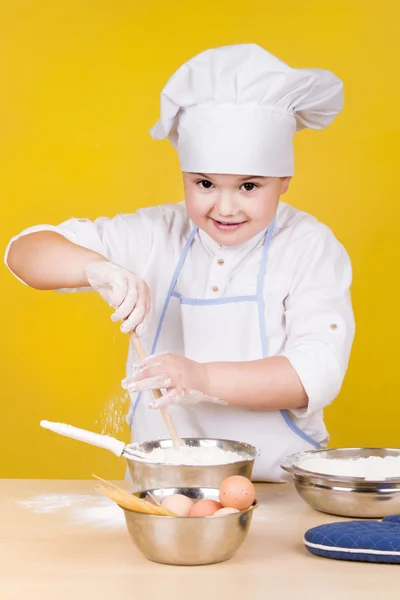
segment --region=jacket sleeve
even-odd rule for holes
[[[8,245],[5,254],[5,263],[8,267],[8,256],[11,245],[22,236],[41,231],[52,231],[62,235],[71,242],[99,253],[109,260],[134,272],[141,276],[146,268],[147,259],[151,250],[155,227],[160,226],[160,219],[153,221],[147,217],[145,213],[138,212],[128,215],[119,215],[111,219],[102,217],[92,221],[86,219],[72,218],[57,226],[49,225],[40,225],[28,228],[13,238]],[[66,292],[75,290],[62,290]]]
[[[287,339],[284,350],[281,354],[288,359],[296,371],[304,387],[309,399],[308,408],[290,411],[298,418],[306,417],[322,409],[331,403],[339,393],[347,370],[355,329],[350,293],[352,274],[351,264],[346,251],[327,226],[319,224],[318,229],[302,239],[297,248],[295,272],[285,304]]]

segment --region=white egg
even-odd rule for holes
[[[181,494],[175,494],[166,497],[162,502],[162,506],[167,509],[174,513],[175,515],[183,517],[189,516],[190,513],[193,507],[194,503],[190,498]]]

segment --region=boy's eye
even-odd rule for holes
[[[258,187],[255,183],[250,182],[246,182],[241,186],[241,190],[242,189],[245,191],[251,192],[252,191]]]
[[[211,181],[207,180],[200,180],[202,181],[198,181],[197,184],[198,185],[204,189],[209,189],[213,187],[213,185]]]

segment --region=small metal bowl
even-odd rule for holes
[[[148,489],[168,487],[207,487],[218,488],[224,479],[233,475],[242,475],[250,480],[257,452],[256,448],[246,443],[220,439],[186,438],[181,441],[186,445],[192,447],[218,447],[224,450],[235,452],[244,458],[232,464],[212,465],[178,465],[154,463],[138,459],[131,458],[127,459],[131,477],[136,491]],[[147,454],[156,448],[172,448],[172,441],[168,439],[129,444],[130,448]]]
[[[296,489],[302,499],[315,509],[327,513],[346,517],[369,518],[381,518],[388,515],[400,513],[400,477],[376,481],[371,481],[358,477],[326,475],[312,472],[298,466],[304,459],[313,458],[340,459],[354,459],[371,457],[400,456],[400,449],[380,448],[337,448],[339,449],[319,450],[300,453],[289,456],[281,465],[284,470],[292,474]]]
[[[230,559],[242,544],[249,530],[254,509],[259,506],[256,500],[253,505],[247,510],[218,517],[172,517],[151,515],[129,510],[123,508],[127,527],[132,540],[145,557],[154,562],[172,565],[192,566],[218,563]],[[160,503],[167,496],[178,493],[183,494],[193,499],[219,499],[219,490],[212,488],[179,488],[155,489],[135,493],[140,498],[145,498],[149,491]]]

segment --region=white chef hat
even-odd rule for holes
[[[343,107],[343,84],[337,77],[328,71],[316,69],[293,69],[256,44],[239,44],[205,51],[191,59],[179,68],[166,84],[161,95],[161,118],[151,130],[153,139],[163,139],[168,137],[177,150],[182,171],[190,172],[271,176],[291,176],[294,170],[293,143],[294,132],[306,128],[321,129],[331,123]]]

